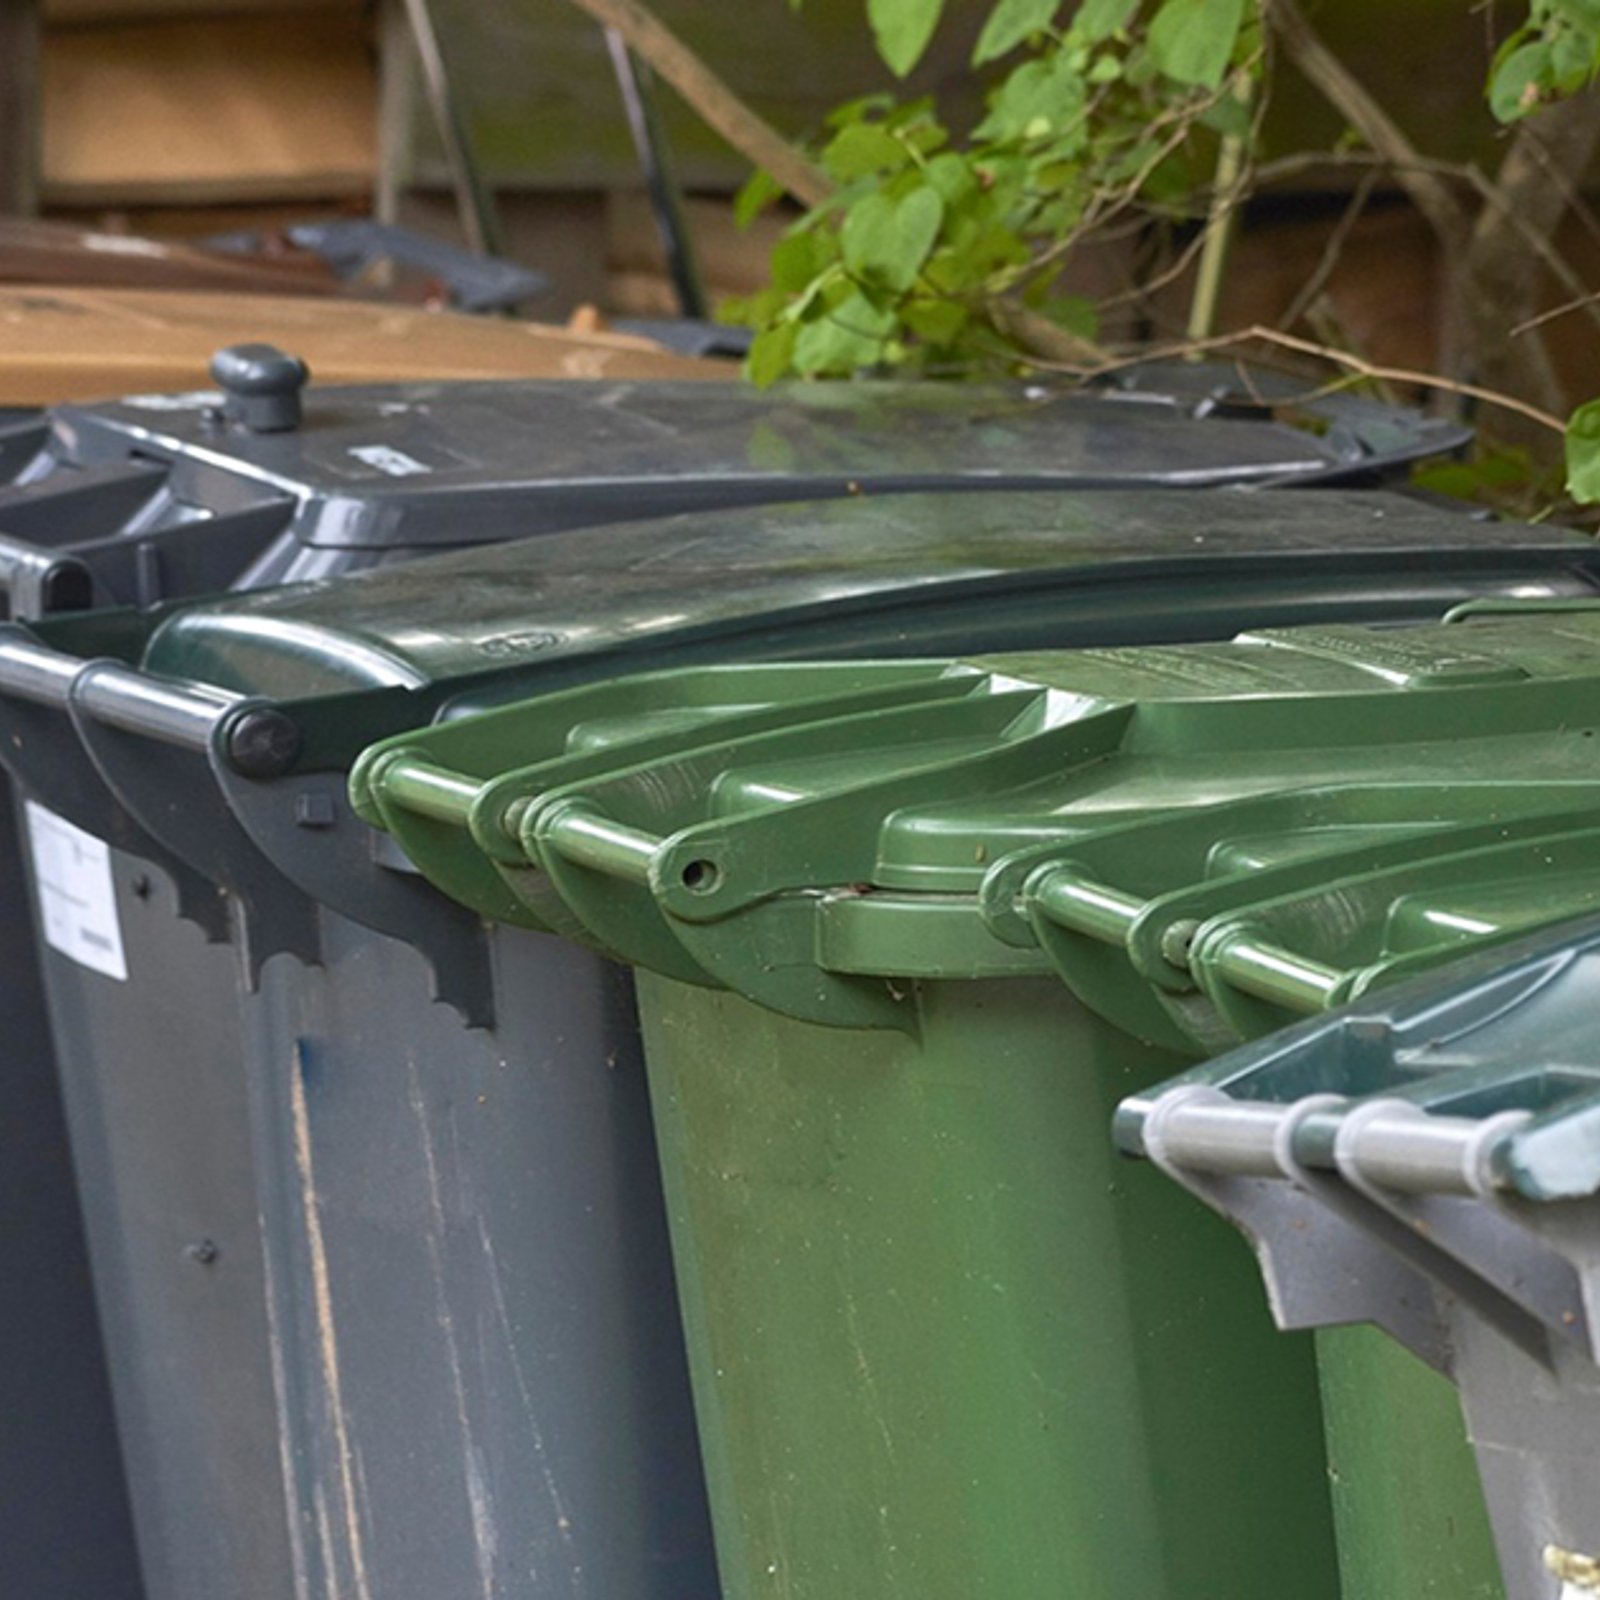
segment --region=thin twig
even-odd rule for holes
[[[1593,315],[1600,306],[1600,291],[1589,292],[1549,309],[1514,326],[1510,331],[1511,337],[1518,337],[1579,310],[1589,310]]]
[[[1402,164],[1372,149],[1360,149],[1298,152],[1258,164],[1255,170],[1258,186],[1268,187],[1282,180],[1298,177],[1302,173],[1319,169],[1376,168],[1397,173]],[[1418,155],[1405,164],[1408,169],[1431,175],[1471,183],[1468,164]]]
[[[1184,143],[1192,131],[1192,124],[1186,120],[1152,153],[1135,173],[1114,193],[1109,191],[1094,196],[1087,214],[1070,232],[1007,274],[999,285],[1000,292],[1011,292],[1032,281],[1071,253],[1087,235],[1121,215],[1137,202],[1139,193],[1157,168]],[[1194,108],[1196,116],[1212,102],[1206,102]]]
[[[1364,213],[1381,174],[1378,170],[1370,170],[1363,175],[1352,198],[1329,237],[1314,271],[1281,319],[1286,328],[1294,327],[1322,295],[1336,269],[1355,227]]]
[[[1388,382],[1443,390],[1520,416],[1560,435],[1566,427],[1559,418],[1511,395],[1477,385],[1443,378],[1434,373],[1378,364],[1348,352],[1258,324],[1202,340],[1186,340],[1162,347],[1145,349],[1096,364],[1051,363],[1040,359],[1032,363],[1044,370],[1058,370],[1086,380],[1147,362],[1180,358],[1193,353],[1204,354],[1258,342],[1332,363],[1352,374],[1352,381]]]
[[[1101,311],[1116,309],[1126,304],[1150,301],[1151,297],[1185,275],[1205,246],[1207,233],[1198,229],[1172,261],[1152,276],[1098,302]]]

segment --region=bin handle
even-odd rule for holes
[[[521,828],[530,808],[526,799],[514,805],[504,820],[504,837],[520,843],[531,860],[536,849],[550,851],[564,861],[642,886],[649,886],[651,866],[664,841],[660,837],[615,821],[589,800],[569,799],[538,817],[537,843]],[[414,814],[465,828],[471,825],[473,810],[487,785],[459,772],[428,761],[414,752],[400,749],[364,776],[366,792],[381,792],[386,802]]]
[[[52,709],[65,710],[68,705],[71,686],[86,660],[42,644],[17,624],[0,625],[0,694]]]
[[[1484,1199],[1509,1186],[1495,1159],[1502,1147],[1532,1119],[1528,1110],[1512,1109],[1483,1118],[1432,1113],[1400,1097],[1374,1097],[1354,1103],[1334,1094],[1286,1104],[1235,1100],[1224,1091],[1208,1086],[1182,1085],[1157,1097],[1147,1111],[1139,1138],[1145,1154],[1163,1166],[1226,1176],[1295,1178],[1300,1166],[1336,1172],[1348,1179],[1404,1193],[1456,1195]]]
[[[471,811],[484,786],[471,777],[429,761],[406,749],[395,750],[363,772],[358,766],[353,789],[357,811],[362,811],[362,796],[381,792],[385,800],[401,809],[433,820],[468,827]]]
[[[97,723],[157,739],[161,742],[193,750],[208,750],[219,717],[244,702],[246,696],[197,684],[160,678],[111,660],[94,660],[83,665],[72,688],[73,703]]]
[[[282,775],[293,763],[302,747],[300,726],[285,712],[267,701],[194,683],[150,674],[114,659],[80,657],[42,643],[18,624],[0,624],[0,695],[63,712],[77,711],[95,722],[193,752],[209,753],[223,727],[221,747],[231,764],[242,776],[264,779]]]
[[[514,803],[502,821],[503,837],[520,845],[523,855],[533,862],[538,851],[548,851],[563,860],[645,888],[650,885],[650,869],[664,841],[660,837],[612,820],[591,801],[572,798],[539,816],[536,837],[531,837],[521,826],[532,808],[529,798]],[[433,763],[413,752],[400,748],[364,775],[363,789],[367,794],[380,792],[387,803],[412,814],[470,829],[474,808],[488,785],[459,772]]]

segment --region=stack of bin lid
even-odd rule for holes
[[[352,788],[362,814],[393,831],[416,864],[483,911],[571,931],[646,967],[742,991],[780,1011],[833,1024],[905,1026],[915,1013],[897,979],[1055,970],[1088,1006],[1136,1037],[1192,1053],[1260,1033],[1491,941],[1600,905],[1594,694],[1600,686],[1600,610],[1574,609],[1391,632],[1346,626],[1258,631],[1227,644],[1024,653],[928,667],[924,684],[890,708],[817,698],[772,720],[737,670],[584,689],[394,741],[366,756]],[[708,680],[728,718],[701,710]]]
[[[150,604],[175,594],[306,578],[431,550],[677,511],[882,491],[1351,482],[1398,475],[1415,459],[1461,447],[1469,435],[1458,427],[1346,395],[1306,401],[1294,380],[1259,377],[1246,393],[1230,370],[1160,367],[1088,390],[891,383],[786,386],[762,393],[736,384],[557,380],[310,388],[299,423],[262,430],[227,418],[235,397],[218,391],[136,396],[98,406],[73,405],[0,427],[0,560],[58,593],[58,604]]]

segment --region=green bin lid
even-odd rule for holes
[[[175,610],[142,649],[144,670],[277,699],[493,673],[508,666],[620,655],[641,666],[663,664],[656,653],[697,638],[714,644],[719,659],[796,653],[783,634],[803,629],[804,652],[948,653],[981,638],[1050,643],[1224,637],[1247,620],[1422,619],[1468,597],[1592,595],[1600,585],[1600,555],[1591,541],[1558,531],[1476,522],[1453,511],[1387,492],[1226,491],[1165,496],[1116,490],[913,494],[706,512],[560,534],[309,584],[233,595]]]
[[[847,1025],[914,1026],[916,980],[1057,972],[1087,1004],[1135,1036],[1195,1053],[1260,1033],[1477,946],[1600,906],[1600,612],[1576,608],[1403,630],[1340,627],[1254,631],[1226,644],[1019,653],[907,669],[872,685],[868,667],[834,700],[803,693],[775,712],[754,677],[661,674],[534,701],[378,746],[359,763],[351,789],[361,814],[392,831],[421,870],[480,910],[579,936],[622,957],[689,981],[728,986],[788,1014]]]

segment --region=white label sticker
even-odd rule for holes
[[[26,813],[44,935],[49,945],[81,965],[123,982],[128,976],[107,844],[37,803],[27,801]]]
[[[348,448],[348,455],[392,477],[403,477],[431,474],[432,468],[403,451],[386,445],[377,444]]]

